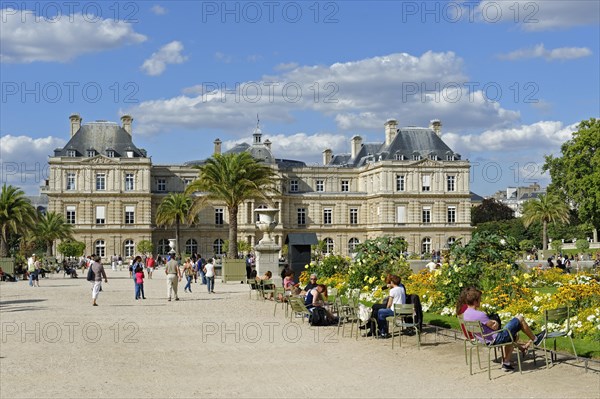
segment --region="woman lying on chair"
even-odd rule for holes
[[[512,352],[514,347],[511,343],[511,339],[509,331],[515,341],[517,340],[517,335],[519,331],[523,331],[530,339],[525,345],[527,349],[532,343],[537,346],[542,342],[546,335],[546,330],[536,335],[532,331],[522,315],[518,315],[509,321],[504,329],[495,334],[486,336],[486,342],[494,345],[508,343],[504,347],[502,370],[507,371],[515,371],[510,361]],[[482,292],[474,288],[470,288],[466,294],[466,303],[468,307],[464,313],[464,321],[479,321],[483,328],[483,333],[486,335],[498,330],[500,326],[498,322],[489,318],[484,312],[478,310],[480,303]],[[483,337],[477,337],[481,342]]]

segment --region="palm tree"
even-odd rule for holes
[[[542,223],[542,242],[544,251],[548,249],[547,234],[547,227],[549,222],[556,223],[556,222],[569,223],[569,209],[567,205],[556,196],[545,194],[541,194],[538,198],[526,202],[523,207],[523,223],[526,228],[530,226],[533,223],[538,221]]]
[[[33,233],[36,238],[42,240],[46,243],[47,247],[46,255],[50,257],[52,256],[52,248],[55,240],[60,239],[72,239],[73,230],[71,225],[67,223],[63,215],[55,212],[49,212],[39,216],[35,227]]]
[[[194,201],[190,195],[183,193],[171,193],[161,201],[157,211],[156,222],[158,226],[171,226],[175,225],[176,246],[175,250],[179,255],[180,243],[179,233],[181,223],[192,224],[197,221],[197,212],[193,209]]]
[[[25,197],[24,192],[20,189],[11,185],[4,184],[0,196],[0,257],[4,257],[8,256],[8,239],[10,234],[21,234],[25,232],[33,226],[35,218],[35,209]]]
[[[196,207],[206,206],[209,202],[224,202],[228,209],[229,221],[229,243],[227,256],[234,259],[237,255],[237,238],[238,224],[237,219],[239,207],[244,201],[255,198],[269,201],[268,194],[277,193],[275,186],[276,182],[275,173],[271,167],[259,162],[247,152],[239,153],[217,154],[207,160],[205,164],[196,167],[199,171],[199,177],[187,187],[186,193],[199,192],[205,194],[197,198]]]

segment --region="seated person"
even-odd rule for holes
[[[289,270],[283,280],[283,284],[285,292],[285,296],[287,297],[291,296],[299,284],[295,283],[294,278],[294,272],[290,270]],[[284,300],[284,297],[279,299]]]
[[[0,281],[4,281],[5,277],[2,267],[0,267]]]
[[[545,330],[535,336],[522,315],[518,315],[507,323],[505,329],[499,332],[485,337],[485,343],[496,345],[506,343],[510,343],[510,336],[508,330],[516,342],[519,331],[523,331],[530,339],[525,345],[527,349],[532,343],[536,346],[540,344],[547,334]],[[464,321],[479,321],[482,325],[484,334],[492,333],[500,328],[499,324],[496,320],[492,320],[483,312],[479,310],[482,291],[471,287],[466,294],[466,302],[468,307],[464,313]],[[514,368],[511,364],[510,360],[513,349],[513,344],[504,345],[503,352],[503,360],[502,369],[505,371],[514,371]],[[482,342],[484,342],[483,336],[476,337]]]
[[[272,272],[270,271],[266,271],[264,275],[256,278],[257,281],[263,289],[274,289],[274,284],[264,284],[265,281],[273,279],[272,278]],[[268,299],[272,299],[273,298],[273,294],[271,293],[270,292]]]
[[[317,275],[313,273],[314,274],[311,274],[309,278],[309,282],[304,289],[303,292],[306,294],[316,287],[317,285]]]
[[[319,307],[324,309],[326,314],[327,320],[331,322],[335,321],[335,318],[331,312],[327,309],[325,309],[324,306],[327,299],[327,288],[324,284],[319,284],[307,293],[305,300],[305,305],[308,310],[310,310],[316,307]]]
[[[371,307],[371,319],[377,319],[378,314],[378,310],[387,308],[387,304],[388,302],[389,296],[386,296],[381,303],[374,303]],[[385,279],[385,287],[383,287],[383,290],[387,290],[391,288],[391,274],[388,274]],[[366,328],[368,329],[366,336],[370,336],[373,334],[374,324],[372,320]]]
[[[388,329],[388,324],[386,318],[394,315],[394,304],[406,304],[406,294],[404,286],[401,283],[400,277],[396,275],[392,275],[389,279],[392,287],[390,290],[390,295],[386,304],[386,308],[378,310],[377,315],[379,335],[380,338],[389,338]]]

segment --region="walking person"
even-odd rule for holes
[[[103,277],[106,284],[107,282],[107,277],[103,266],[100,262],[102,257],[98,256],[95,256],[94,261],[90,267],[91,267],[94,274],[93,286],[92,291],[93,306],[98,306],[96,301],[100,291],[101,291],[101,285]]]
[[[204,271],[204,265],[206,264],[206,260],[199,254],[198,255],[198,259],[196,263],[196,267],[199,274],[201,278],[201,283],[206,286],[206,277]]]
[[[117,270],[118,258],[116,254],[113,254],[112,258],[111,259],[111,269],[112,271],[116,271]]]
[[[192,279],[194,275],[194,272],[191,259],[187,258],[185,262],[183,270],[183,274],[185,275],[187,283],[186,284],[184,288],[184,292],[188,292],[188,290],[191,294],[191,285]]]
[[[136,267],[135,273],[136,283],[135,299],[137,300],[141,298],[141,299],[145,299],[144,288],[143,279],[144,281],[144,270],[141,264]]]
[[[207,283],[207,289],[209,294],[211,293],[215,293],[214,290],[215,273],[214,268],[214,258],[208,258],[208,263],[204,265],[203,271],[204,271]]]
[[[35,288],[35,286],[39,287],[39,276],[42,272],[41,262],[37,258],[34,263],[34,271],[32,274],[32,279],[33,285]]]
[[[153,273],[156,262],[152,255],[152,253],[147,259],[147,267],[148,279],[152,279],[152,273]]]
[[[133,260],[130,266],[130,276],[134,282],[134,290],[136,298],[137,299],[139,288],[138,290],[138,286],[136,274],[136,271],[140,266],[143,270],[143,265],[141,256],[137,255]]]
[[[27,271],[29,283],[29,285],[33,287],[33,275],[35,271],[35,267],[36,255],[34,254],[29,258],[28,259],[28,266]]]
[[[181,279],[181,272],[178,266],[178,263],[175,259],[174,255],[176,251],[172,251],[172,255],[170,259],[166,264],[165,273],[167,276],[167,291],[168,301],[171,301],[172,295],[173,294],[177,302],[179,299],[177,293],[178,283]]]

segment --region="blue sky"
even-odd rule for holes
[[[325,147],[342,154],[350,151],[350,138],[358,133],[366,142],[384,141],[383,124],[389,118],[396,118],[401,126],[427,126],[432,119],[441,119],[444,140],[473,164],[471,190],[486,196],[509,185],[548,184],[548,176],[541,173],[544,154],[555,154],[579,121],[600,115],[599,1],[484,1],[463,2],[381,1],[331,1],[215,2],[209,1],[129,2],[1,2],[0,69],[0,155],[2,159],[2,181],[22,186],[30,194],[37,193],[40,180],[47,174],[47,157],[69,140],[69,115],[77,111],[85,122],[100,120],[117,121],[124,112],[134,116],[134,143],[147,150],[155,163],[178,163],[210,156],[217,136],[229,147],[240,140],[249,141],[259,113],[264,136],[272,141],[275,156],[318,164]]]

